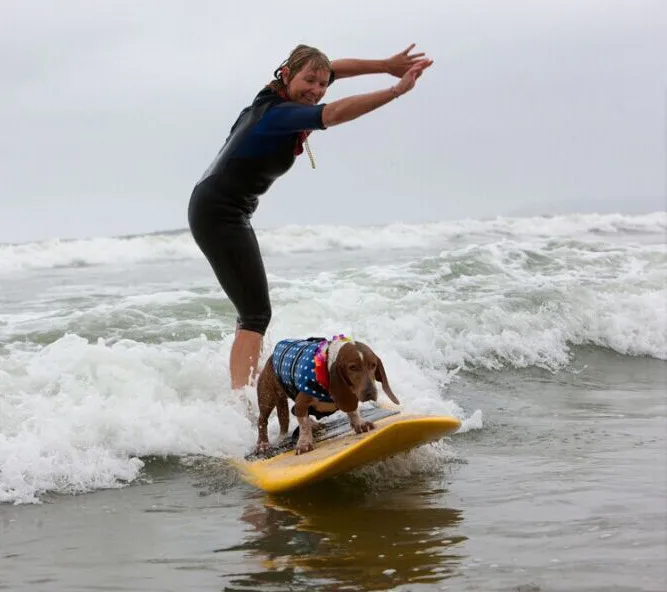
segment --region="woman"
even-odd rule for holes
[[[289,170],[305,145],[308,151],[307,137],[313,130],[326,128],[353,120],[386,104],[412,89],[421,73],[433,63],[421,53],[411,54],[412,46],[386,60],[341,59],[331,62],[320,50],[300,44],[274,73],[275,79],[256,96],[252,104],[241,112],[220,152],[194,188],[189,205],[189,225],[194,238],[211,265],[223,289],[238,312],[237,329],[230,356],[230,375],[233,389],[241,388],[253,380],[256,375],[263,336],[272,317],[267,279],[257,240],[250,221],[260,198],[277,178]],[[401,79],[395,85],[379,91],[351,96],[326,104],[318,104],[334,79],[373,73],[388,73]]]

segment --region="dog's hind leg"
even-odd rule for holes
[[[268,420],[272,411],[276,405],[276,387],[273,373],[270,368],[265,368],[260,375],[257,382],[257,399],[259,411],[258,421],[257,419],[258,436],[256,448],[256,453],[263,453],[267,452],[269,448],[268,431]]]
[[[287,396],[282,392],[277,396],[276,407],[280,429],[280,441],[284,440],[288,436],[289,424],[289,412]]]
[[[268,419],[273,409],[273,405],[260,406],[260,411],[257,423],[258,431],[258,436],[256,448],[257,453],[266,453],[270,447],[268,436]]]

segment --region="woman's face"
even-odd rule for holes
[[[322,99],[326,92],[328,86],[330,75],[329,70],[322,68],[314,69],[311,62],[308,62],[302,69],[295,74],[291,81],[287,82],[289,78],[289,71],[286,67],[283,73],[283,80],[287,85],[287,93],[292,101],[304,104],[315,105]]]

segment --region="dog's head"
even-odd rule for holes
[[[330,344],[328,354],[328,363],[330,379],[329,393],[340,410],[347,412],[356,410],[359,402],[372,401],[377,401],[377,392],[376,381],[381,383],[384,393],[395,403],[399,405],[399,401],[391,390],[382,361],[372,350],[369,346],[360,342],[350,341],[335,341]]]

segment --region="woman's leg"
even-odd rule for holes
[[[239,389],[254,381],[257,375],[263,335],[257,332],[242,329],[238,329],[231,349],[230,358],[230,369],[232,389]]]
[[[233,389],[238,389],[252,382],[257,374],[263,336],[270,322],[271,312],[267,278],[256,236],[246,216],[242,214],[234,215],[233,211],[224,211],[220,208],[191,214],[190,223],[193,236],[210,263],[221,286],[238,312],[237,328],[230,354],[230,376]]]

